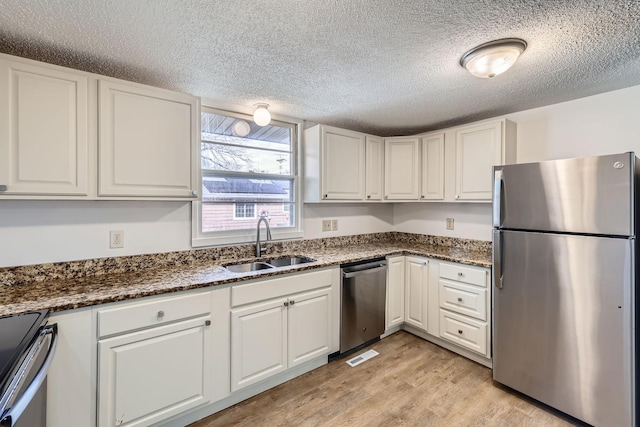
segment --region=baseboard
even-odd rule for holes
[[[261,382],[240,390],[223,399],[213,403],[173,417],[156,424],[155,427],[182,427],[200,420],[249,398],[306,373],[327,364],[327,355],[305,363],[269,378]]]
[[[395,333],[401,330],[401,325],[397,325],[386,330],[385,331],[380,337],[380,339],[382,339]]]
[[[405,323],[402,325],[402,329],[412,334],[446,349],[461,355],[473,361],[489,368],[492,368],[492,359],[489,359],[481,355],[465,349],[438,337],[429,334]]]

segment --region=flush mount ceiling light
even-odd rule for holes
[[[463,55],[459,63],[473,75],[480,78],[491,78],[504,72],[510,68],[516,61],[520,55],[526,48],[527,44],[524,40],[515,38],[507,38],[493,41],[480,45],[472,49]]]
[[[254,122],[259,126],[265,126],[269,124],[271,119],[271,115],[268,110],[269,105],[265,103],[255,105],[256,109],[253,115]]]

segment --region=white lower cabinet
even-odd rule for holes
[[[236,391],[311,360],[334,352],[332,331],[334,331],[332,287],[334,279],[333,270],[324,270],[315,272],[271,279],[237,286],[232,289],[232,305],[236,306],[231,310],[231,390]]]
[[[47,390],[46,423],[47,427],[74,427],[95,426],[96,413],[95,400],[96,393],[95,384],[95,336],[91,308],[86,308],[57,313],[53,313],[49,318],[49,324],[58,324],[58,341],[54,358],[47,375]]]
[[[426,331],[427,327],[428,295],[428,278],[429,262],[426,258],[412,257],[406,257],[405,292],[405,322],[411,325]]]
[[[287,307],[283,306],[287,302],[287,298],[282,298],[232,311],[231,318],[232,339],[231,344],[231,382],[233,391],[262,380],[286,369],[287,365]]]
[[[491,288],[488,284],[489,278],[489,269],[414,256],[398,256],[388,258],[388,265],[386,329],[396,326],[407,325],[409,331],[413,331],[428,339],[432,337],[440,339],[433,341],[441,345],[446,344],[445,340],[456,345],[448,348],[454,351],[461,349],[479,354],[481,357],[474,360],[484,363],[491,357],[490,341],[491,323]],[[471,358],[469,352],[460,353]]]
[[[439,279],[439,336],[487,358],[491,357],[490,341],[491,321],[491,288],[489,284],[489,270],[484,268],[469,266],[464,266],[454,263],[440,262]]]
[[[232,310],[231,319],[231,391],[236,391],[310,360],[330,353],[330,333],[331,329],[330,314],[330,287],[315,291],[283,297],[236,310]]]
[[[212,373],[213,329],[211,311],[211,292],[202,292],[179,297],[156,299],[150,302],[129,303],[115,307],[96,310],[99,334],[98,349],[98,427],[122,426],[146,426],[211,401],[214,380]],[[128,331],[120,319],[131,319]],[[194,306],[192,312],[183,311],[190,305]],[[104,335],[112,332],[116,335]]]
[[[405,256],[397,256],[387,258],[387,281],[386,304],[385,329],[388,330],[396,326],[401,326],[405,320]]]

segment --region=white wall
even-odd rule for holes
[[[190,249],[191,237],[191,204],[182,202],[96,201],[0,201],[0,267],[103,257],[185,250]],[[124,249],[109,249],[109,230],[124,230]]]
[[[491,208],[489,204],[467,203],[462,204],[450,203],[399,203],[394,205],[394,231],[473,239],[482,240],[491,240]],[[454,218],[454,230],[446,230],[446,218]]]
[[[628,88],[576,100],[529,110],[507,115],[507,118],[517,123],[517,163],[634,151],[640,155],[640,85]],[[399,204],[394,207],[394,223],[396,231],[415,232],[444,236],[491,240],[491,206],[487,204]],[[445,230],[445,220],[448,216],[455,219],[455,231]]]
[[[0,201],[0,267],[101,257],[185,250],[190,249],[191,233],[191,211],[189,202],[124,202]],[[518,162],[522,162],[629,151],[640,151],[640,85],[629,88],[568,102],[516,113],[506,116],[518,124]],[[487,240],[491,238],[491,208],[489,204],[462,204],[409,203],[405,204],[357,204],[308,205],[304,207],[305,238],[327,237],[392,230]],[[109,230],[125,230],[125,249],[109,249]],[[339,219],[338,232],[321,232],[321,219]],[[447,216],[455,219],[455,228],[452,232],[444,229]]]
[[[332,237],[346,235],[393,231],[394,213],[392,204],[331,204],[327,205],[323,204],[308,204],[304,206],[304,232],[305,238],[313,238]],[[322,219],[338,219],[338,231],[322,232]]]

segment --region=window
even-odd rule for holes
[[[235,203],[234,206],[234,219],[245,219],[249,218],[252,219],[256,218],[255,211],[256,213],[256,205],[251,203]]]
[[[255,241],[257,219],[261,216],[267,217],[274,238],[293,238],[302,236],[299,218],[300,208],[297,204],[298,181],[297,164],[298,124],[272,120],[269,125],[262,127],[255,124],[250,116],[202,107],[200,148],[202,191],[201,201],[194,203],[194,246]]]

